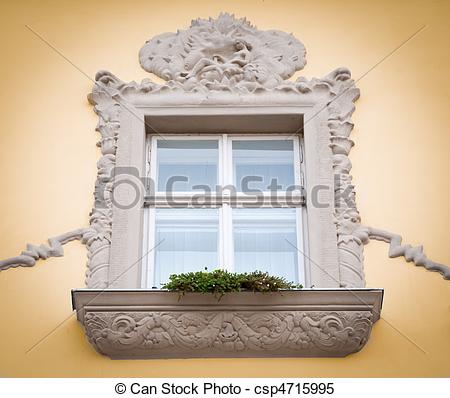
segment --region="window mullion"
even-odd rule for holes
[[[298,277],[298,282],[304,286],[306,286],[306,256],[304,250],[305,250],[304,239],[303,211],[304,211],[303,207],[296,208],[296,229],[297,243],[296,241],[297,247],[297,259],[298,271],[297,269]]]
[[[225,244],[224,240],[225,236],[224,230],[225,232],[224,225],[224,214],[223,207],[222,205],[219,209],[219,226],[218,243],[219,264],[219,268],[221,269],[225,269],[225,263],[226,265],[225,256]]]
[[[223,251],[223,268],[229,271],[233,271],[233,246],[232,223],[232,211],[229,199],[229,193],[226,189],[225,193],[223,188],[228,185],[232,184],[232,178],[231,167],[232,163],[230,146],[232,141],[229,138],[227,134],[223,134],[222,137],[222,178],[222,203],[223,201],[222,210],[222,218],[223,224],[222,231],[223,235],[222,239]]]
[[[155,254],[154,248],[156,244],[156,239],[155,234],[156,230],[155,225],[155,208],[147,206],[144,211],[144,215],[145,219],[143,224],[145,240],[143,247],[143,252],[141,256],[143,257],[143,264],[146,264],[145,271],[143,270],[141,279],[142,287],[147,288],[152,288],[154,285],[154,276]],[[147,149],[147,177],[149,177],[149,181],[147,181],[147,194],[149,194],[151,188],[156,192],[156,178],[157,174],[156,167],[157,163],[156,160],[157,136],[150,136]]]
[[[223,186],[224,174],[224,167],[223,167],[225,159],[224,156],[224,144],[225,144],[223,135],[222,135],[218,137],[218,150],[219,148],[218,155],[219,156],[218,163],[218,168],[217,172],[218,172],[217,184],[221,186],[222,184]],[[215,187],[212,187],[213,192],[214,191]]]
[[[231,207],[229,203],[224,203],[222,207],[222,226],[223,236],[222,240],[223,250],[223,268],[227,270],[232,272],[234,269],[233,262],[233,245],[232,222],[232,211]]]
[[[145,230],[144,230],[147,236],[146,243],[143,248],[144,253],[143,251],[142,255],[144,258],[146,266],[145,279],[145,283],[144,287],[149,288],[154,288],[154,276],[155,254],[155,245],[157,245],[156,238],[155,217],[155,213],[156,209],[153,207],[146,207],[146,223],[144,223]]]
[[[229,167],[230,161],[229,146],[231,142],[227,134],[223,134],[222,137],[222,164],[221,162],[222,170],[222,179],[221,181],[222,187],[229,184],[230,183],[229,178]]]
[[[151,136],[151,140],[150,145],[149,147],[150,151],[148,154],[149,158],[150,156],[149,162],[150,172],[149,174],[151,179],[150,184],[153,184],[153,192],[157,192],[158,189],[156,183],[157,185],[157,169],[156,171],[157,165],[157,137],[155,136]]]
[[[301,186],[303,186],[302,175],[302,160],[303,160],[301,152],[302,149],[299,142],[299,137],[297,136],[293,138],[294,150],[294,166],[295,184]]]

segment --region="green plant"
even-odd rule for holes
[[[241,289],[246,290],[261,292],[269,292],[281,290],[300,289],[304,287],[300,284],[295,284],[286,280],[285,278],[269,275],[267,272],[255,271],[251,273],[238,274],[240,278]]]
[[[176,274],[171,275],[168,283],[164,284],[163,288],[172,291],[176,291],[183,295],[188,292],[212,293],[221,297],[228,292],[248,291],[259,292],[271,292],[289,289],[299,289],[304,286],[292,283],[281,277],[272,276],[265,272],[257,271],[250,273],[232,273],[225,270],[215,270],[210,272],[206,269],[204,271]]]

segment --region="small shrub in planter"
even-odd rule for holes
[[[171,275],[168,283],[164,284],[163,288],[170,291],[179,292],[181,296],[188,292],[212,293],[221,297],[226,293],[231,292],[247,291],[258,292],[275,292],[280,290],[297,289],[302,289],[302,285],[292,283],[281,277],[269,275],[267,272],[256,271],[251,273],[232,273],[225,270],[215,270],[210,272],[204,271],[176,274]]]

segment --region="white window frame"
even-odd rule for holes
[[[200,134],[182,134],[164,135],[164,140],[218,140],[218,186],[234,185],[234,176],[232,150],[232,142],[241,140],[292,140],[293,144],[295,185],[304,188],[304,170],[303,137],[298,134],[293,135],[255,134],[216,134],[212,135]],[[156,209],[170,207],[166,199],[166,192],[157,191],[157,141],[162,139],[156,135],[147,135],[146,146],[146,173],[155,183],[155,193],[151,198],[147,196],[144,202],[143,245],[143,252],[148,254],[142,263],[141,282],[141,288],[161,288],[155,285],[155,251],[150,249],[155,248]],[[242,207],[249,208],[272,207],[269,199],[273,193],[269,191],[262,192],[262,205],[252,207],[251,203],[256,197],[239,191],[234,199],[235,207],[231,202],[230,196],[226,191],[221,195],[212,194],[209,200],[204,201],[206,207],[218,207],[219,219],[218,249],[219,261],[219,268],[234,272],[234,253],[232,209]],[[288,204],[285,191],[277,191],[277,202],[281,204],[281,207],[296,208],[297,264],[297,282],[306,285],[308,272],[306,268],[309,263],[305,258],[306,216],[306,210],[301,192],[293,193],[292,197],[298,205]],[[172,197],[180,203],[180,207],[201,208],[202,206],[192,204],[192,199],[199,196],[199,191],[190,191],[188,192],[171,192]]]

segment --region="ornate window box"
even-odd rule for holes
[[[383,293],[382,289],[311,289],[273,293],[261,293],[243,292],[226,294],[219,301],[214,295],[190,293],[181,297],[176,293],[157,290],[114,290],[78,289],[72,291],[73,307],[77,312],[78,320],[84,325],[88,339],[98,352],[114,359],[151,358],[234,357],[342,357],[361,350],[367,342],[373,325],[380,317]]]

